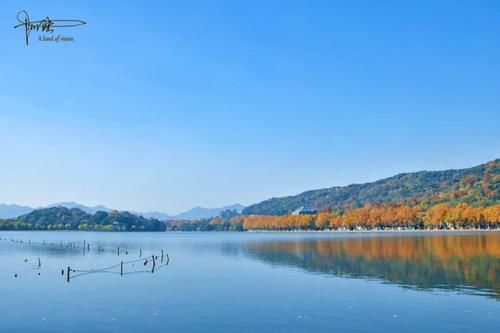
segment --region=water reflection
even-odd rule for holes
[[[448,234],[446,235],[431,235],[376,237],[313,239],[273,240],[262,242],[247,242],[242,247],[242,251],[246,255],[271,264],[291,266],[313,272],[338,276],[361,278],[375,278],[407,287],[423,289],[458,290],[469,293],[487,295],[500,299],[500,234]]]

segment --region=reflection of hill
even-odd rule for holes
[[[456,289],[471,289],[494,294],[498,298],[500,294],[500,234],[473,234],[469,235],[396,236],[392,237],[372,237],[282,241],[250,243],[244,246],[244,252],[250,256],[277,265],[295,266],[310,271],[340,276],[380,278],[392,283],[421,288]]]

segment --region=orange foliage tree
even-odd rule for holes
[[[330,229],[334,230],[373,229],[392,229],[396,228],[419,229],[425,228],[430,229],[500,228],[500,204],[487,207],[472,207],[463,202],[453,207],[447,204],[438,204],[425,210],[420,206],[410,206],[401,204],[379,205],[368,204],[360,208],[348,210],[342,213],[324,210],[318,214],[304,215],[290,215],[276,216],[254,215],[241,217],[244,230],[307,230],[312,229],[319,230]]]

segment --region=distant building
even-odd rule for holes
[[[304,206],[302,206],[297,209],[298,210],[293,211],[291,215],[313,215],[318,213],[317,210],[311,209]]]
[[[126,229],[126,225],[122,223],[116,222],[118,221],[114,221],[112,222],[113,230],[118,231],[125,231]]]
[[[235,216],[239,215],[237,210],[236,209],[230,210],[232,209],[227,209],[220,212],[219,216],[224,219],[229,219]]]

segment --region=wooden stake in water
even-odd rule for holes
[[[68,265],[67,272],[67,281],[69,284],[70,280],[70,270],[71,270],[69,266]]]
[[[121,272],[120,273],[122,277],[123,275],[123,261],[121,261]]]

